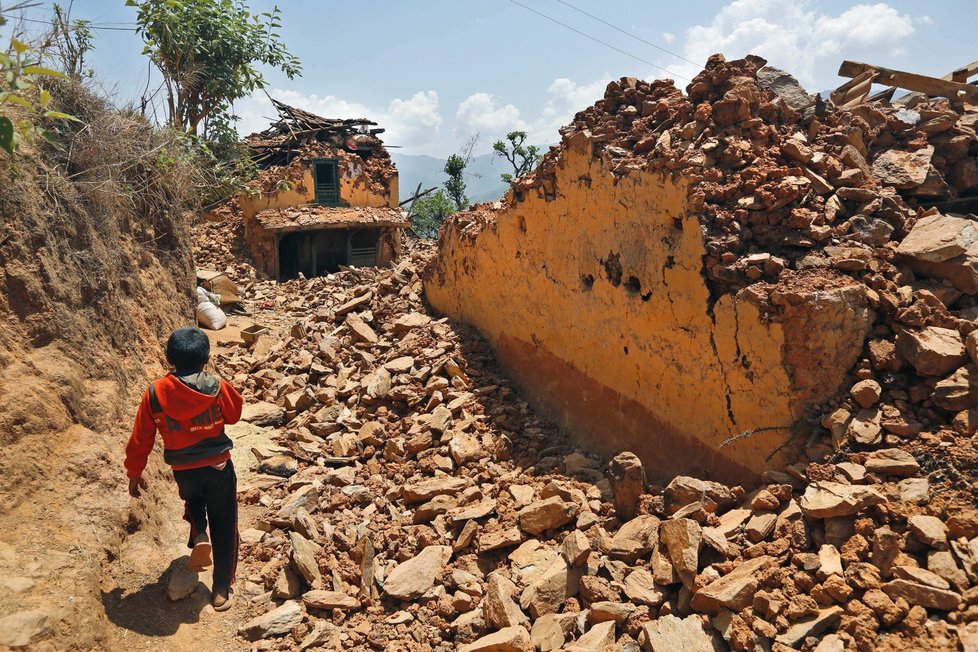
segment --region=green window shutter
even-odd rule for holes
[[[339,206],[339,192],[338,161],[334,159],[313,159],[313,166],[314,190],[316,203],[325,206]]]

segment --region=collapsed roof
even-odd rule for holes
[[[261,168],[287,165],[307,147],[319,143],[324,143],[356,153],[365,159],[380,152],[385,152],[383,144],[378,135],[384,132],[384,128],[372,128],[378,124],[365,118],[345,119],[335,119],[325,118],[270,98],[280,118],[264,131],[249,136],[243,140],[252,151],[252,160]]]

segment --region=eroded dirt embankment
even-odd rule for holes
[[[82,89],[66,87],[59,97],[86,127],[63,136],[72,146],[60,152],[44,147],[22,147],[14,160],[0,160],[5,185],[0,197],[0,510],[0,579],[0,617],[34,611],[40,649],[96,649],[104,647],[109,620],[100,590],[104,566],[127,551],[126,537],[139,530],[145,538],[159,537],[166,515],[158,498],[165,485],[157,481],[144,502],[130,510],[121,458],[134,407],[147,382],[147,371],[161,368],[160,343],[171,329],[192,319],[187,295],[193,280],[188,224],[181,213],[191,183],[178,163],[164,170],[157,157],[169,147],[166,138],[141,120],[121,115]],[[163,477],[155,464],[149,474],[151,483]],[[15,634],[12,623],[4,635]]]

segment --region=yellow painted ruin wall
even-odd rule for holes
[[[765,431],[719,451],[720,444],[731,435],[756,427],[791,424],[805,406],[798,402],[791,370],[783,363],[785,335],[781,324],[764,319],[751,295],[722,296],[709,315],[709,294],[703,275],[704,240],[697,216],[686,214],[686,184],[644,172],[615,180],[585,144],[563,152],[556,179],[558,198],[548,201],[536,193],[511,208],[496,212],[496,219],[473,238],[451,222],[440,240],[440,254],[425,274],[426,297],[436,309],[476,326],[489,339],[504,370],[513,377],[529,400],[590,447],[612,452],[631,449],[643,459],[653,476],[693,471],[727,479],[750,479],[766,467],[765,459],[790,433]],[[830,353],[828,363],[837,384],[858,353],[859,341],[854,352]],[[621,263],[621,284],[611,282],[605,263],[616,256]],[[810,310],[800,310],[797,316],[811,320]]]

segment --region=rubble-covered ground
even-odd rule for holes
[[[393,269],[362,269],[281,284],[256,280],[249,266],[236,262],[235,224],[198,226],[199,260],[228,270],[242,289],[255,320],[273,330],[251,350],[243,347],[218,355],[216,364],[245,394],[247,427],[272,428],[275,444],[255,449],[261,472],[242,487],[241,501],[265,507],[257,527],[244,530],[237,594],[250,619],[238,632],[255,649],[498,650],[613,650],[962,649],[976,641],[978,608],[978,512],[973,507],[971,441],[948,430],[921,434],[904,443],[769,474],[769,483],[753,491],[680,476],[664,487],[643,486],[639,460],[626,453],[608,463],[571,448],[553,427],[537,418],[495,369],[485,346],[474,333],[429,313],[423,300],[419,275],[432,247],[416,243]],[[868,401],[862,387],[854,400]]]

